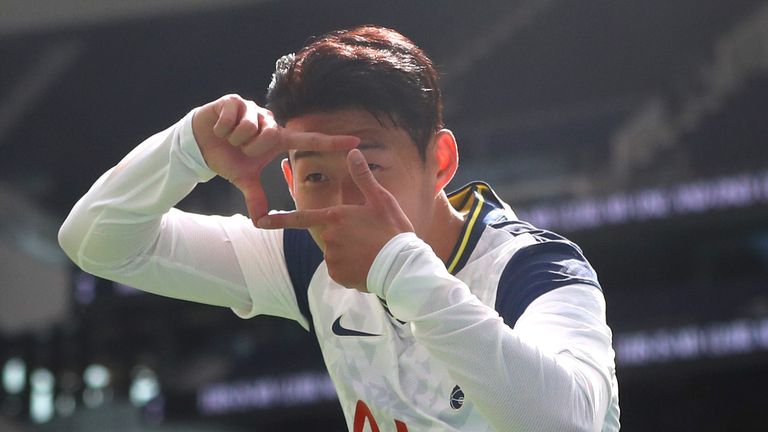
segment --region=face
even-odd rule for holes
[[[403,211],[407,215],[418,234],[428,227],[436,195],[436,176],[428,157],[426,164],[422,159],[413,141],[405,130],[389,125],[383,125],[372,115],[365,110],[350,109],[333,112],[310,114],[292,119],[286,123],[286,128],[307,132],[317,132],[333,135],[352,135],[360,138],[362,143],[358,147],[364,155],[376,180],[395,197]],[[365,197],[352,180],[346,162],[346,152],[320,152],[290,151],[290,164],[284,161],[283,170],[298,210],[324,208],[343,204],[360,205],[365,203]],[[317,229],[310,229],[313,236],[318,241]]]

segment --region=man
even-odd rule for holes
[[[517,220],[511,210],[484,183],[473,183],[448,196],[443,189],[457,170],[457,149],[453,134],[442,126],[442,102],[435,69],[425,54],[408,39],[390,29],[366,26],[320,36],[296,53],[279,59],[267,97],[267,109],[231,94],[196,109],[174,126],[148,139],[99,180],[74,208],[60,231],[60,243],[69,256],[86,271],[162,295],[232,308],[241,317],[269,314],[293,319],[316,334],[351,430],[577,431],[618,430],[618,389],[603,296],[595,274],[578,247],[565,239]],[[243,192],[251,218],[207,216],[186,213],[171,208],[198,184],[216,175],[226,178]],[[297,211],[269,214],[259,175],[265,164],[287,150],[282,170]]]

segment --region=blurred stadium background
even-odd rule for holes
[[[455,187],[474,178],[488,181],[526,220],[559,231],[579,243],[597,269],[608,301],[608,320],[614,330],[624,431],[768,431],[768,98],[768,2],[739,0],[632,0],[618,1],[513,0],[464,1],[158,0],[147,2],[61,0],[0,0],[0,16],[0,431],[139,431],[344,430],[343,419],[314,341],[294,323],[266,316],[243,322],[226,310],[154,297],[81,273],[66,260],[54,237],[67,212],[94,180],[149,134],[169,126],[193,107],[232,91],[261,102],[276,58],[301,46],[309,36],[356,24],[375,23],[397,28],[430,52],[443,74],[447,125],[457,133],[462,160]],[[190,211],[225,214],[245,211],[238,193],[220,180],[199,187],[180,207]],[[266,175],[274,208],[290,208],[290,201],[275,166]]]

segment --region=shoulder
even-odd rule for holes
[[[535,227],[524,221],[503,221],[488,225],[489,233],[511,245],[499,259],[503,269],[498,280],[495,307],[507,324],[512,328],[528,306],[542,295],[559,288],[579,284],[591,286],[598,290],[601,288],[595,271],[584,255],[579,246],[562,236],[553,232]]]
[[[268,230],[256,229],[248,218],[241,215],[228,217],[220,217],[218,222],[224,227],[236,253],[249,285],[257,286],[263,282],[265,275],[271,271],[282,271],[286,276],[294,293],[299,310],[308,323],[312,322],[308,304],[307,290],[312,279],[323,258],[323,253],[306,230],[293,229],[277,230]],[[262,268],[254,263],[265,263]]]

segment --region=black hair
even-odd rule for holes
[[[267,93],[266,107],[272,111],[278,124],[284,125],[288,120],[306,114],[350,108],[366,109],[383,124],[385,119],[406,131],[417,146],[420,156],[424,159],[427,146],[432,135],[443,127],[441,94],[438,84],[438,73],[427,55],[410,40],[395,30],[371,25],[367,25],[344,30],[330,32],[313,40],[295,54],[290,54],[280,58]]]

